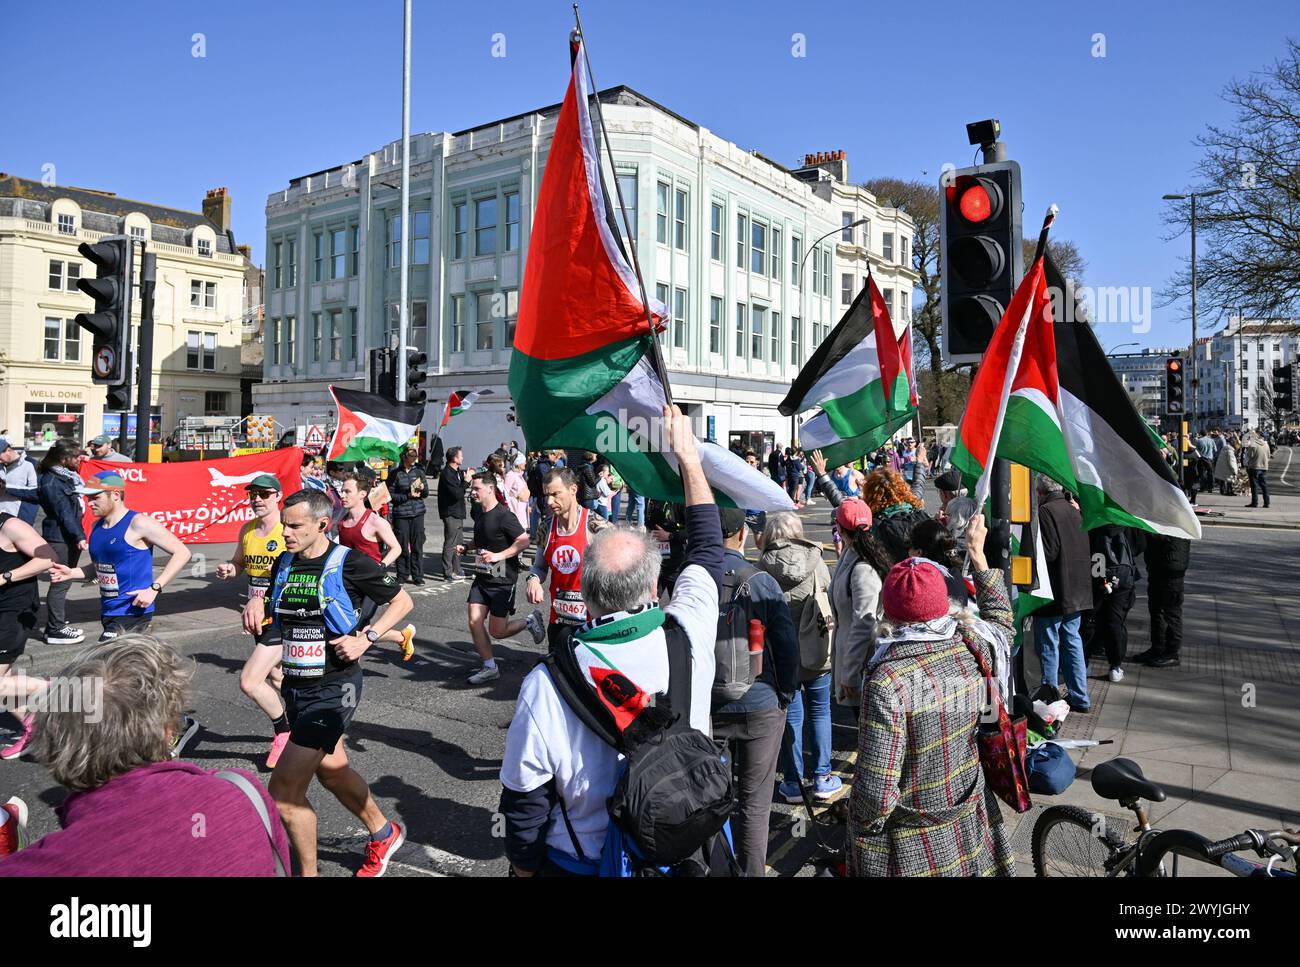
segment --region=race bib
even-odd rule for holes
[[[579,592],[563,590],[554,593],[552,603],[556,622],[568,625],[582,625],[588,620],[587,610]]]
[[[324,628],[293,628],[291,638],[287,637],[283,640],[282,663],[286,674],[304,677],[318,677],[324,674],[327,661],[326,649],[328,645],[324,637]]]
[[[248,591],[249,597],[264,597],[268,592],[271,583],[270,578],[264,577],[249,577]]]
[[[662,557],[669,557],[671,554],[671,541],[661,541],[657,543]]]
[[[96,572],[101,595],[108,597],[114,597],[120,594],[118,576],[112,564],[96,562]]]

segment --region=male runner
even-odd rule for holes
[[[217,565],[216,576],[223,580],[234,577],[242,567],[248,577],[248,597],[266,596],[277,559],[285,548],[279,506],[282,490],[279,479],[270,474],[260,474],[245,486],[255,519],[245,524],[240,533],[239,542],[232,560]],[[273,635],[269,617],[262,626],[251,632],[255,638],[254,649],[241,670],[239,687],[271,720],[275,735],[266,762],[268,770],[274,768],[289,739],[290,728],[279,691],[282,677],[279,667],[282,651],[281,642]]]
[[[478,685],[500,678],[489,636],[498,640],[513,636],[526,629],[539,644],[548,636],[540,610],[535,610],[525,619],[510,619],[514,611],[520,552],[528,546],[529,539],[518,519],[497,497],[496,479],[492,472],[484,471],[473,476],[472,489],[482,511],[474,522],[474,542],[478,563],[484,568],[474,578],[468,598],[468,624],[475,649],[484,666],[468,678],[469,684]],[[457,554],[465,550],[464,545],[457,545]]]
[[[558,626],[578,627],[587,621],[587,611],[581,596],[581,572],[589,536],[610,525],[578,502],[578,483],[573,471],[566,468],[553,468],[544,476],[542,493],[551,518],[545,542],[537,552],[526,583],[528,602],[535,605],[542,603],[548,571],[551,579],[551,603],[548,637],[555,635]]]
[[[75,491],[85,497],[96,520],[87,543],[93,571],[88,575],[86,566],[72,567],[56,563],[50,567],[50,581],[57,582],[76,578],[99,583],[102,631],[99,642],[106,643],[125,633],[148,631],[154,613],[157,596],[182,570],[191,559],[191,551],[153,516],[128,509],[125,503],[125,481],[116,470],[104,470],[95,474]],[[198,730],[198,721],[184,714],[171,751],[176,758]],[[170,559],[157,579],[153,580],[152,551],[156,547],[170,554]]]
[[[260,628],[269,606],[283,642],[283,694],[291,735],[267,786],[277,805],[303,876],[317,876],[317,817],[306,796],[313,776],[370,830],[366,859],[356,876],[383,876],[393,853],[404,841],[404,828],[384,818],[363,779],[350,767],[343,739],[360,699],[363,679],[359,658],[368,648],[408,614],[412,607],[411,597],[369,557],[333,543],[328,537],[333,507],[328,497],[320,491],[302,490],[285,499],[282,517],[285,550],[276,565],[268,595],[251,597],[243,613],[246,629]],[[389,607],[369,626],[359,621],[359,604],[364,596]]]
[[[39,604],[37,576],[47,571],[57,559],[54,551],[32,526],[7,512],[0,512],[0,703],[21,722],[22,732],[16,740],[0,752],[0,758],[11,759],[20,756],[32,738],[35,716],[27,710],[27,703],[49,684],[46,680],[14,671],[15,662],[25,651],[26,643],[35,625]],[[5,494],[4,482],[0,478],[0,498]]]
[[[343,516],[337,521],[338,543],[371,558],[385,569],[403,553],[389,522],[367,507],[366,500],[375,480],[370,474],[351,473],[343,477],[340,495],[343,507]],[[391,631],[384,635],[382,640],[400,645],[403,661],[409,661],[414,653],[415,626],[408,624],[404,629]],[[362,605],[361,621],[367,624],[377,607],[372,601]],[[388,550],[381,554],[380,543]]]

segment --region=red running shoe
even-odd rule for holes
[[[380,841],[369,840],[367,844],[367,850],[366,861],[356,873],[356,877],[382,877],[386,871],[391,856],[404,842],[404,829],[396,822],[391,822],[393,832],[388,838]]]
[[[28,840],[26,829],[28,817],[28,807],[21,798],[11,797],[3,806],[0,815],[4,822],[0,826],[0,857],[8,856],[27,846]]]
[[[23,731],[18,739],[0,752],[0,759],[13,759],[19,757],[29,744],[33,736],[35,720],[34,714],[29,713],[21,718]]]

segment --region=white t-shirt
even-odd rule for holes
[[[507,737],[501,776],[502,785],[519,793],[532,792],[554,778],[586,858],[597,859],[603,846],[608,823],[606,801],[614,789],[621,754],[584,725],[561,699],[544,665],[538,665],[524,680]],[[715,670],[714,648],[717,632],[719,604],[717,584],[704,568],[692,564],[682,570],[675,583],[671,602],[665,609],[685,631],[691,647],[692,687],[690,725],[710,735],[710,703]],[[668,663],[662,630],[630,643],[600,647],[602,658],[580,644],[574,653],[589,683],[591,666],[608,667],[611,662],[647,694],[664,692],[668,684]],[[547,844],[574,856],[574,847],[557,807],[547,834]]]

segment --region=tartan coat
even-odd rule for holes
[[[896,642],[864,675],[858,754],[849,810],[849,873],[855,876],[966,876],[1015,875],[1012,851],[995,797],[986,789],[975,736],[985,688],[978,666],[959,633],[945,641]],[[973,574],[981,618],[1012,633],[1012,614],[1000,571],[992,570]],[[992,668],[991,647],[977,635],[968,636]]]

